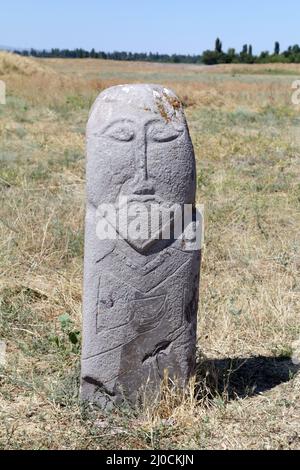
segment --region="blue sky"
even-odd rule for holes
[[[15,47],[34,47],[38,49],[56,47],[95,49],[109,51],[118,50],[169,53],[186,53],[197,54],[208,48],[212,48],[216,37],[220,35],[225,50],[229,47],[234,47],[239,51],[244,43],[253,43],[254,52],[273,48],[275,39],[281,42],[282,49],[292,44],[300,43],[300,0],[249,0],[245,3],[238,0],[23,0],[0,0],[0,44]]]

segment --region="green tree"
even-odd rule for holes
[[[280,45],[278,41],[275,42],[274,53],[275,55],[279,55],[280,53]]]
[[[234,48],[229,48],[227,53],[226,56],[226,62],[229,63],[235,62],[237,59],[237,57],[236,52]]]
[[[248,45],[247,44],[243,45],[243,46],[241,54],[246,55],[248,54]]]
[[[203,52],[202,59],[203,63],[207,65],[214,65],[218,63],[220,54],[216,51],[207,50]]]
[[[219,53],[222,53],[222,43],[220,39],[218,38],[217,37],[215,44],[215,51]]]
[[[270,59],[269,51],[262,51],[259,58],[259,62],[263,63],[267,63],[271,60]]]

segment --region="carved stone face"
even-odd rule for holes
[[[120,196],[127,196],[129,200],[142,201],[147,200],[162,201],[172,204],[192,204],[195,198],[195,168],[193,148],[181,104],[172,91],[157,85],[127,85],[113,87],[100,94],[91,111],[87,129],[87,162],[88,200],[96,207],[102,203],[116,203]]]
[[[109,210],[120,216],[124,196],[132,209],[138,206],[158,206],[160,216],[170,206],[178,206],[181,211],[183,204],[195,204],[195,160],[191,141],[181,104],[172,92],[158,85],[128,85],[110,88],[99,95],[92,109],[87,129],[87,204],[85,238],[85,262],[83,338],[81,398],[108,408],[110,402],[119,405],[125,400],[136,404],[139,396],[145,397],[144,391],[152,401],[158,394],[161,382],[168,371],[169,378],[180,385],[184,385],[190,376],[195,362],[196,328],[200,253],[186,246],[186,238],[178,239],[173,236],[144,238],[148,225],[137,240],[131,235],[125,236],[117,223],[111,222],[108,216],[101,213],[101,205],[110,205]],[[97,229],[99,216],[100,222],[108,222],[121,237],[114,239],[100,238]],[[176,217],[171,220],[150,221],[151,229],[156,226],[160,235],[164,235],[160,227],[175,228]],[[178,228],[185,232],[189,225],[185,220]]]

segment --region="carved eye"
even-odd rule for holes
[[[148,134],[151,140],[155,142],[168,142],[172,141],[176,139],[183,133],[183,129],[181,128],[175,129],[173,126],[169,125],[164,125],[159,123],[150,128],[149,130],[149,134]]]
[[[123,142],[128,142],[134,139],[134,132],[132,128],[126,123],[115,123],[108,127],[105,132],[105,135],[115,140]]]

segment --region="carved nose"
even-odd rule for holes
[[[147,181],[148,177],[147,164],[147,146],[146,137],[147,136],[143,135],[137,140],[135,151],[136,169],[136,175],[135,179],[139,180],[140,181]]]
[[[133,194],[139,195],[143,195],[154,194],[155,192],[154,188],[150,181],[148,180],[141,180],[143,181],[139,181],[134,187],[133,190]]]
[[[147,157],[147,145],[146,136],[144,132],[137,141],[135,151],[136,167],[136,171],[134,179],[132,182],[132,193],[136,195],[152,195],[156,192],[152,183],[148,178]]]

